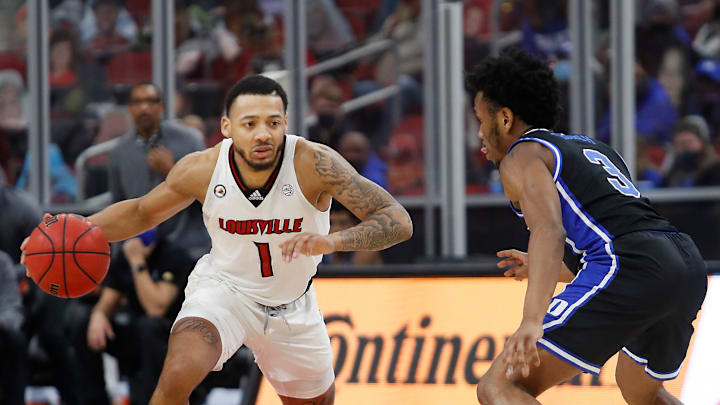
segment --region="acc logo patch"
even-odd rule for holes
[[[226,189],[223,185],[219,184],[215,186],[214,190],[214,194],[219,198],[223,198],[226,194]]]
[[[282,188],[282,191],[285,196],[291,196],[294,192],[293,188],[291,184],[284,184]]]

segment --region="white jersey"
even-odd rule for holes
[[[204,221],[212,241],[212,250],[200,259],[193,272],[198,275],[218,279],[258,303],[269,306],[275,306],[290,303],[304,294],[311,279],[315,274],[323,255],[311,256],[301,255],[288,263],[283,260],[279,244],[297,233],[306,232],[329,234],[329,210],[321,212],[308,202],[299,186],[294,165],[295,148],[299,137],[286,134],[284,150],[279,164],[270,176],[266,185],[259,189],[249,189],[243,182],[233,158],[233,144],[231,139],[222,140],[219,156],[203,204]]]

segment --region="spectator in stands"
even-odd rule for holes
[[[137,25],[119,0],[96,0],[88,2],[84,17],[81,23],[81,40],[89,50],[95,53],[115,53],[124,51],[137,41],[138,33]]]
[[[662,145],[670,142],[672,138],[672,130],[677,119],[676,109],[666,91],[656,79],[648,75],[646,67],[642,65],[640,60],[636,60],[634,72],[635,77],[636,113],[636,133],[643,134],[649,145]],[[597,138],[606,143],[610,142],[611,118],[608,110],[601,120],[596,134]],[[609,62],[606,58],[605,64],[606,82],[605,90],[610,93],[609,68]]]
[[[351,45],[356,41],[355,36],[349,24],[332,0],[306,0],[305,8],[306,14],[306,23],[308,39],[308,45],[311,51],[319,58],[347,49]]]
[[[389,191],[395,195],[418,195],[424,193],[424,164],[423,147],[414,135],[405,132],[402,132],[391,135],[388,146],[388,168],[387,175]]]
[[[118,358],[121,373],[129,378],[130,405],[143,405],[148,404],[159,377],[167,350],[167,342],[173,320],[179,311],[187,276],[194,263],[185,251],[172,245],[152,230],[122,243],[122,253],[114,256],[98,301],[92,308],[79,302],[73,302],[66,316],[67,328],[80,364],[79,370],[82,380],[82,404],[93,405],[110,405],[105,385],[101,353],[106,352]]]
[[[50,76],[49,81],[51,86],[56,87],[69,87],[75,84],[77,79],[76,72],[79,62],[79,56],[77,47],[74,37],[70,34],[62,30],[57,30],[51,35],[49,49],[50,47],[49,70]]]
[[[374,81],[359,81],[355,84],[353,89],[356,96],[361,96],[390,84],[396,83],[401,87],[402,114],[411,113],[419,110],[422,102],[422,75],[424,36],[420,17],[421,5],[421,0],[400,0],[394,12],[386,19],[378,33],[368,38],[367,42],[383,39],[389,39],[397,42],[397,64],[393,52],[386,52],[377,57],[368,58],[361,63],[367,66],[372,66],[375,70]],[[386,116],[392,116],[392,103],[386,103]],[[390,128],[382,128],[381,137],[385,140]]]
[[[26,105],[26,98],[24,92],[24,83],[21,75],[16,70],[2,70],[0,73],[0,128],[13,129],[22,129],[27,128],[27,121],[25,103]]]
[[[525,4],[526,19],[522,26],[522,34],[521,47],[541,59],[554,61],[568,58],[570,51],[570,41],[567,20],[567,1],[545,0],[533,0]]]
[[[715,2],[711,20],[701,26],[694,39],[692,45],[693,48],[702,58],[720,60],[720,2]]]
[[[319,75],[314,78],[310,90],[310,110],[314,117],[309,123],[308,128],[308,136],[310,140],[328,145],[336,150],[339,137],[345,132],[344,123],[344,113],[342,109],[342,104],[344,100],[343,92],[335,79],[330,76],[324,75]]]
[[[18,270],[12,259],[5,252],[0,252],[0,350],[3,354],[0,363],[0,403],[8,405],[25,405],[25,393],[28,377],[28,365],[26,339],[21,330],[21,326],[23,322],[23,311],[18,286]]]
[[[48,153],[49,159],[49,167],[51,191],[51,201],[54,203],[66,203],[74,201],[76,194],[76,182],[72,172],[64,160],[60,148],[54,144],[50,144]],[[25,159],[22,171],[17,181],[16,186],[21,189],[27,189],[29,186],[28,174],[30,169],[29,151]]]
[[[164,109],[161,90],[156,86],[147,82],[133,87],[130,93],[129,108],[135,128],[124,135],[110,153],[108,165],[110,189],[113,202],[142,196],[163,181],[176,161],[189,153],[205,148],[200,136],[195,130],[176,123],[161,120]],[[203,229],[201,210],[199,204],[195,203],[190,208],[173,220],[166,222],[160,226],[160,235],[170,237],[171,241],[179,243],[182,247],[193,250],[192,257],[199,257],[209,246],[209,237]],[[177,225],[183,225],[187,227],[181,230]]]
[[[27,6],[27,2],[24,2],[20,7],[16,9],[13,22],[14,26],[9,37],[7,49],[21,55],[25,55],[27,51],[28,26],[27,13],[28,9]]]
[[[704,119],[699,116],[687,116],[680,121],[675,129],[673,142],[674,158],[670,171],[667,173],[665,185],[671,187],[686,187],[720,185],[720,159],[709,140],[709,129]]]
[[[356,265],[374,265],[383,263],[382,257],[379,251],[371,251],[341,252],[339,251],[323,257],[323,263],[337,265],[351,264]],[[330,233],[340,231],[356,225],[360,222],[349,210],[339,203],[336,203],[331,205],[330,218]]]
[[[211,28],[204,25],[203,21],[212,19],[213,17],[197,6],[193,5],[189,7],[181,2],[175,2],[175,66],[177,74],[185,80],[193,80],[206,78],[209,73],[212,62],[219,54],[218,43],[209,33]]]
[[[52,100],[53,116],[57,117],[59,113],[72,113],[82,111],[88,102],[108,101],[111,96],[103,69],[93,63],[82,60],[74,31],[65,29],[58,29],[51,34],[50,41],[50,84],[52,88]]]
[[[355,131],[344,133],[340,139],[338,145],[338,151],[360,174],[386,189],[388,188],[387,179],[387,164],[383,161],[372,151],[369,139],[365,134]]]
[[[59,5],[57,1],[53,2],[57,5],[52,6],[50,13],[51,18],[53,22],[58,23],[65,22],[72,26],[80,26],[83,16],[84,9],[83,0],[60,0]]]
[[[33,230],[40,222],[42,213],[38,204],[33,196],[8,184],[2,171],[0,169],[0,224],[3,224],[3,230],[0,234],[0,250],[8,254],[15,263],[19,263],[20,259],[20,246],[25,237],[30,234]]]
[[[720,64],[717,60],[706,59],[698,62],[696,67],[697,81],[697,91],[696,96],[697,102],[694,109],[690,112],[703,116],[707,121],[711,129],[710,137],[713,142],[717,141],[720,130]]]

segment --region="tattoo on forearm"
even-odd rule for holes
[[[406,239],[412,228],[411,222],[407,213],[385,190],[360,176],[350,169],[349,165],[329,150],[315,152],[315,171],[323,183],[333,188],[336,194],[342,197],[347,208],[366,219],[356,226],[337,233],[341,240],[341,250],[379,250],[393,245]]]
[[[217,345],[218,341],[218,336],[216,335],[207,321],[200,319],[196,319],[190,318],[188,319],[181,320],[171,334],[174,335],[187,331],[196,330],[200,332],[203,339],[208,343],[212,345]]]

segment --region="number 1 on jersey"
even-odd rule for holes
[[[269,277],[273,276],[272,261],[270,253],[269,244],[265,243],[254,242],[258,250],[260,262],[260,268],[262,277]]]

